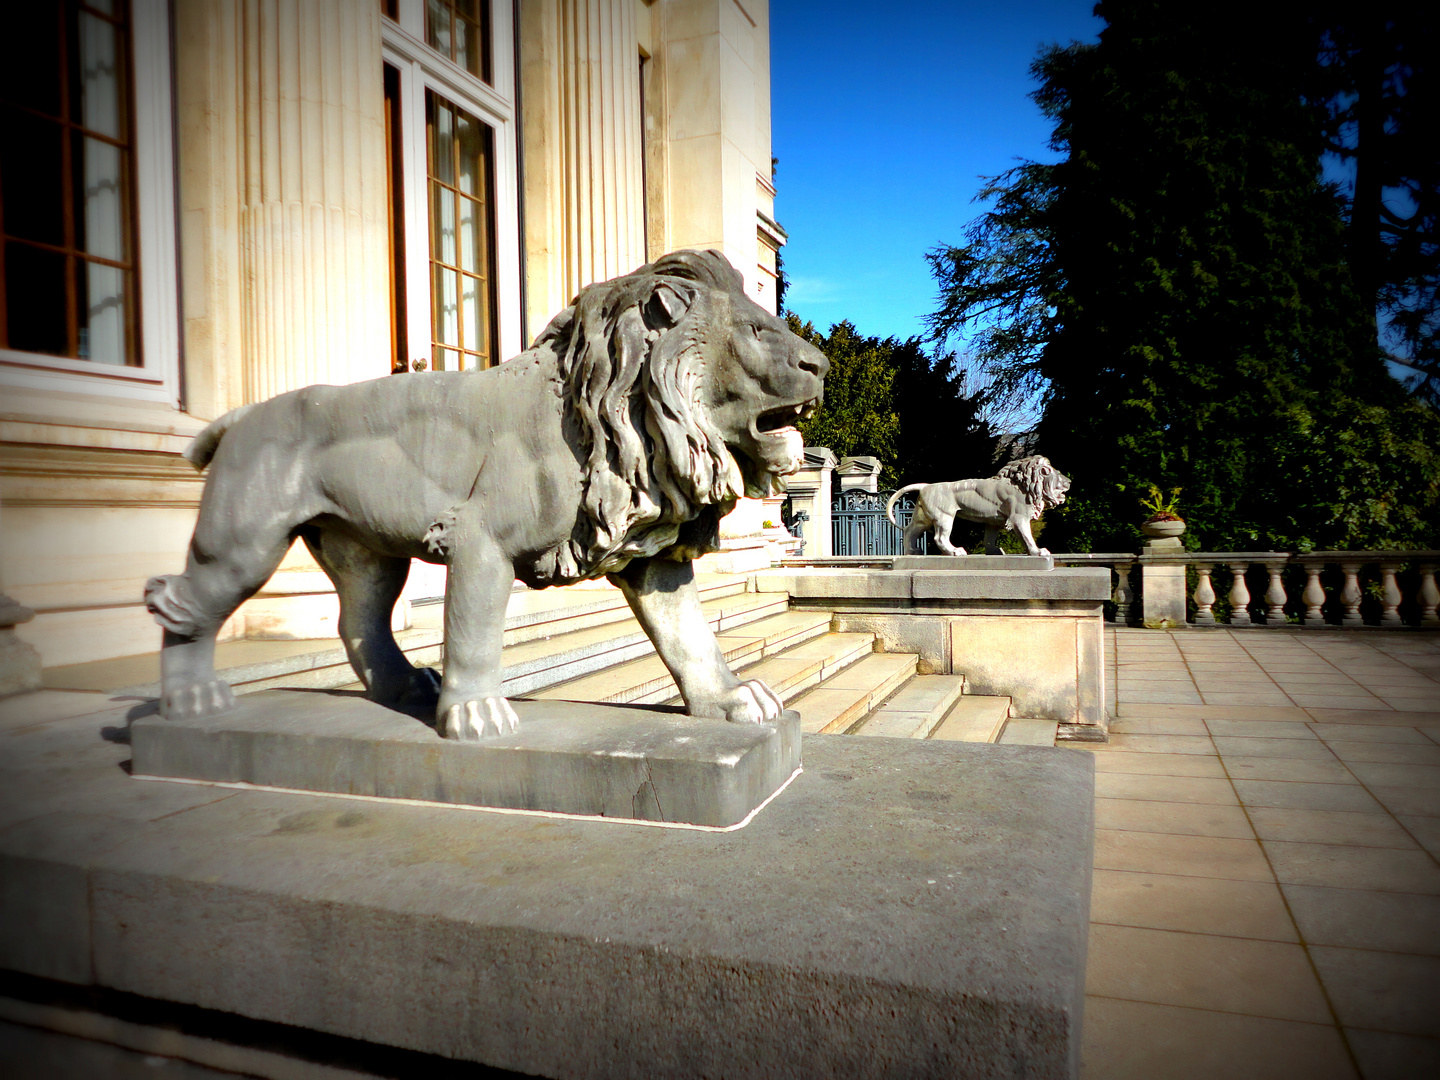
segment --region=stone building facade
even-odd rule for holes
[[[774,223],[770,146],[768,0],[149,0],[64,0],[26,5],[9,19],[18,62],[0,82],[4,257],[0,318],[0,590],[36,614],[16,630],[52,666],[153,651],[159,637],[139,598],[148,575],[181,570],[204,479],[179,456],[193,434],[226,410],[315,382],[345,383],[410,370],[483,368],[518,353],[578,289],[679,247],[720,248],[743,274],[754,298],[775,309],[775,255],[785,235]],[[230,623],[227,636],[309,637],[331,632],[334,596],[301,547]],[[437,593],[437,575],[416,573],[409,596]]]

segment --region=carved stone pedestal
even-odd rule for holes
[[[1176,538],[1162,538],[1146,542],[1142,552],[1142,594],[1143,626],[1147,628],[1184,628],[1187,623],[1186,594],[1186,568],[1183,562],[1172,564],[1146,562],[1144,556],[1181,556],[1184,550],[1182,542]]]

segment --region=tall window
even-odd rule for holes
[[[382,21],[392,202],[394,369],[473,370],[487,367],[519,350],[519,268],[513,53],[493,43],[512,39],[512,5],[478,0],[397,0]]]
[[[493,338],[492,240],[493,232],[492,130],[467,112],[427,90],[426,107],[432,286],[432,354],[437,370],[462,370],[487,367],[497,359]]]
[[[18,4],[6,13],[7,35],[12,43],[0,68],[0,208],[0,230],[3,234],[3,287],[0,291],[0,348],[111,365],[140,366],[134,216],[128,5],[122,0]]]

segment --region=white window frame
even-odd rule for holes
[[[399,71],[401,171],[405,242],[403,261],[406,289],[407,360],[430,359],[432,338],[432,297],[426,143],[425,91],[430,89],[494,129],[494,273],[498,363],[522,352],[516,111],[514,105],[515,84],[513,6],[505,0],[491,0],[492,85],[488,85],[424,43],[424,0],[399,0],[397,21],[381,16],[383,61]]]
[[[136,276],[139,291],[138,322],[141,366],[121,366],[0,348],[0,385],[47,392],[59,391],[165,403],[179,407],[179,359],[180,337],[176,247],[174,144],[172,127],[171,34],[168,0],[131,0],[131,78],[134,97],[133,170],[135,212]]]

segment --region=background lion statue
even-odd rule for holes
[[[915,512],[903,535],[905,553],[919,553],[921,536],[929,529],[939,550],[948,555],[965,555],[967,550],[952,545],[951,534],[956,517],[986,525],[985,546],[986,554],[1002,554],[997,542],[1001,532],[1011,528],[1019,534],[1029,555],[1049,555],[1049,550],[1037,546],[1029,524],[1048,507],[1063,504],[1071,480],[1053,468],[1048,459],[1038,455],[1016,460],[1002,468],[995,477],[934,484],[911,484],[897,490],[887,502],[886,515],[895,525],[894,505],[904,492],[920,489]]]
[[[233,694],[214,672],[214,639],[222,622],[268,579],[298,535],[338,589],[340,633],[352,664],[372,699],[391,704],[437,703],[437,727],[449,738],[472,739],[513,730],[518,719],[501,692],[502,627],[513,578],[539,588],[606,575],[620,588],[677,682],[690,715],[753,723],[775,718],[782,704],[761,681],[740,682],[730,671],[701,610],[690,559],[718,547],[718,522],[742,494],[768,495],[803,463],[802,440],[794,424],[819,407],[828,360],[744,295],[742,278],[719,252],[681,251],[622,277],[586,287],[522,355],[486,371],[414,373],[346,386],[313,386],[230,412],[201,431],[185,456],[209,472],[184,574],[153,577],[145,589],[146,605],[163,628],[161,713],[168,718],[199,718],[233,707]],[[389,630],[389,620],[414,558],[448,565],[444,679],[408,663]]]

